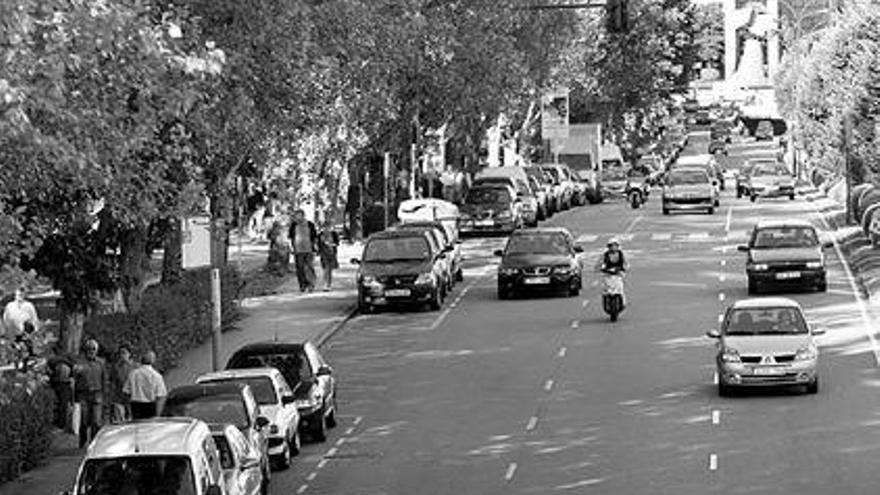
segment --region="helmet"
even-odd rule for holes
[[[607,242],[607,246],[616,245],[619,247],[620,245],[619,239],[617,237],[613,237]]]

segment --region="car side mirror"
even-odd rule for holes
[[[584,252],[584,248],[581,246],[576,245],[573,249],[575,253],[582,253]]]
[[[738,245],[737,247],[737,251],[742,252],[749,252],[749,246],[745,245]]]
[[[222,495],[222,491],[219,485],[218,485],[213,484],[208,486],[205,492],[206,495]]]
[[[720,330],[712,328],[714,329],[711,329],[706,332],[706,336],[713,339],[719,339],[721,336]]]
[[[256,419],[255,424],[257,428],[258,429],[262,429],[268,426],[269,426],[270,422],[266,417],[262,416],[258,416]]]
[[[498,250],[493,251],[493,255],[497,257],[502,257],[503,255],[503,250],[498,249]]]
[[[317,371],[316,375],[319,376],[328,376],[332,374],[332,369],[329,365],[325,365],[320,367]]]
[[[281,401],[283,405],[288,405],[294,403],[296,399],[293,395],[283,395]]]
[[[351,264],[356,265],[358,265],[362,262],[357,258],[351,258],[350,261]]]

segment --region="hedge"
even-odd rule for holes
[[[22,473],[35,467],[50,455],[53,436],[54,405],[55,401],[54,394],[44,382],[38,379],[32,374],[4,373],[0,380],[0,416],[3,426],[0,431],[0,482],[12,481]]]
[[[85,322],[84,337],[96,339],[104,349],[113,352],[123,343],[130,345],[137,353],[149,349],[155,351],[158,357],[157,368],[167,370],[177,365],[184,354],[211,336],[211,302],[210,269],[186,271],[180,282],[174,285],[157,285],[149,288],[144,295],[141,310],[133,314],[113,314],[92,316]],[[242,285],[242,280],[236,269],[229,267],[221,271],[222,321],[226,330],[239,316],[237,301]]]

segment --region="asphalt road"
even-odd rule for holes
[[[828,250],[829,292],[789,294],[805,306],[809,320],[829,330],[822,340],[821,387],[818,395],[804,395],[782,390],[719,398],[714,383],[714,342],[704,336],[728,304],[746,296],[743,255],[734,248],[758,218],[815,217],[807,201],[735,199],[729,187],[716,214],[662,215],[657,193],[643,209],[632,210],[619,200],[564,212],[546,223],[568,227],[586,249],[585,289],[579,297],[540,297],[501,301],[496,298],[493,251],[504,239],[468,240],[466,277],[440,312],[386,313],[355,318],[333,340],[325,352],[339,376],[340,424],[325,444],[308,444],[292,469],[274,476],[271,493],[373,494],[504,494],[515,493],[684,494],[739,493],[858,494],[875,492],[880,441],[880,381],[875,354],[850,282],[834,250]],[[611,235],[620,237],[632,268],[626,284],[630,305],[614,325],[602,314],[597,276],[589,269]],[[734,146],[729,159],[733,166],[758,145],[748,143]]]

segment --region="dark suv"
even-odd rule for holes
[[[447,293],[445,281],[445,264],[447,253],[435,247],[435,243],[428,237],[430,233],[424,231],[402,230],[376,232],[367,239],[361,259],[353,259],[352,263],[360,265],[357,275],[358,297],[358,307],[363,312],[372,312],[375,307],[395,304],[428,304],[433,310],[439,310]]]
[[[748,293],[754,294],[770,286],[793,286],[799,288],[814,288],[823,293],[827,287],[823,248],[829,244],[820,242],[818,235],[812,224],[802,220],[775,220],[759,222],[752,231],[748,245],[739,246],[737,250],[747,253],[746,269],[748,281]]]

